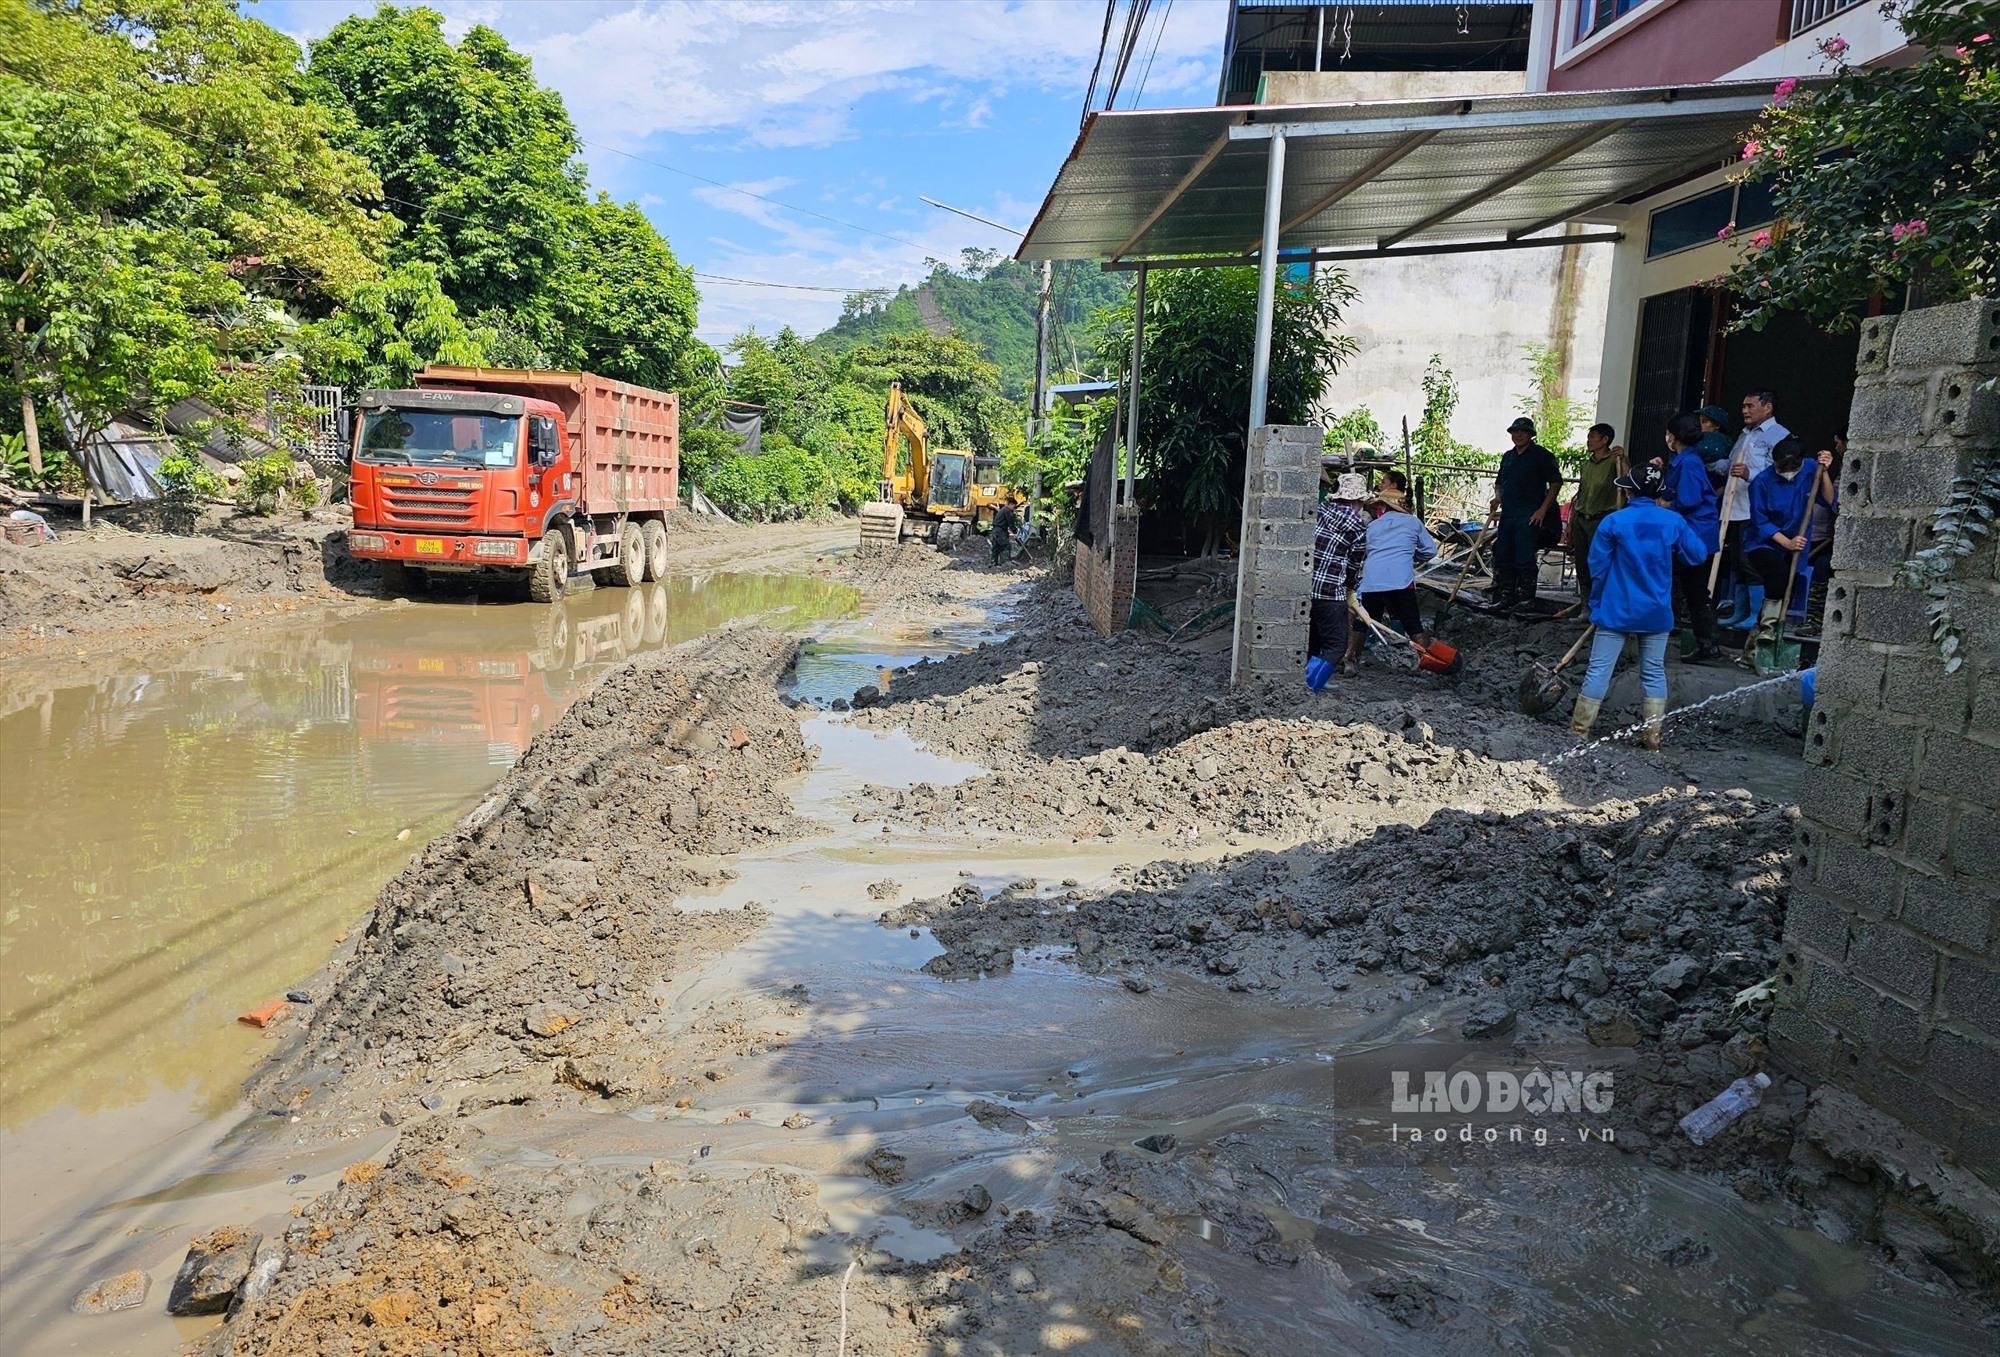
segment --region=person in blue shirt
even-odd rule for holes
[[[1386,476],[1374,495],[1382,510],[1366,527],[1366,554],[1358,587],[1361,604],[1377,622],[1393,622],[1420,645],[1428,645],[1431,638],[1422,620],[1414,577],[1416,564],[1434,558],[1438,544],[1422,523],[1409,509],[1405,491]],[[1352,673],[1363,642],[1357,630],[1350,633],[1349,651],[1344,673]]]
[[[1692,414],[1681,414],[1669,422],[1666,438],[1668,460],[1665,470],[1663,500],[1681,515],[1699,539],[1708,544],[1710,551],[1694,564],[1676,566],[1672,574],[1682,607],[1698,646],[1692,658],[1695,663],[1714,658],[1722,653],[1715,640],[1715,609],[1708,581],[1709,556],[1717,549],[1721,533],[1719,495],[1703,458],[1701,422]]]
[[[1597,627],[1585,677],[1569,723],[1573,734],[1589,736],[1627,641],[1637,641],[1642,680],[1642,747],[1659,748],[1668,693],[1664,654],[1674,625],[1673,590],[1676,567],[1705,563],[1712,550],[1684,517],[1660,501],[1666,487],[1662,470],[1651,462],[1634,466],[1614,482],[1629,494],[1629,504],[1607,516],[1594,537],[1591,550],[1591,621]]]
[[[1759,630],[1768,632],[1778,622],[1784,603],[1787,580],[1811,547],[1808,505],[1817,481],[1822,501],[1831,507],[1836,492],[1830,473],[1832,453],[1821,451],[1814,473],[1806,471],[1805,446],[1794,436],[1788,436],[1772,448],[1772,465],[1750,481],[1750,517],[1745,540],[1745,559],[1762,583],[1763,599],[1758,621]]]

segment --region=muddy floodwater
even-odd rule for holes
[[[0,835],[9,848],[0,948],[0,1284],[96,1236],[84,1216],[137,1185],[157,1191],[177,1146],[231,1108],[265,1038],[235,1016],[279,995],[315,969],[413,851],[470,807],[603,672],[641,652],[688,641],[731,621],[755,618],[782,627],[824,626],[855,613],[853,589],[805,576],[709,573],[633,589],[603,589],[551,606],[446,598],[335,623],[214,639],[171,657],[129,659],[104,672],[58,662],[0,679]],[[837,652],[821,681],[852,692],[884,657]]]

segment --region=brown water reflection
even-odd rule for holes
[[[213,641],[159,665],[136,662],[111,677],[16,679],[0,693],[0,842],[7,844],[7,884],[0,913],[0,1131],[65,1107],[87,1112],[136,1104],[163,1089],[186,1090],[201,1113],[226,1109],[263,1038],[232,1018],[306,977],[410,853],[472,804],[604,670],[638,653],[695,638],[731,620],[757,616],[791,627],[852,612],[854,591],[807,577],[709,574],[543,606],[444,599],[313,629]]]

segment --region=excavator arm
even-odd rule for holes
[[[888,502],[921,501],[927,492],[928,474],[927,426],[901,391],[900,383],[891,383],[885,413],[885,436],[882,476],[878,489],[881,499]],[[910,449],[910,463],[907,472],[899,471],[901,446],[906,439]]]

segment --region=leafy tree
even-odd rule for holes
[[[1255,268],[1167,270],[1148,280],[1139,439],[1141,473],[1152,479],[1151,502],[1205,522],[1210,543],[1239,516],[1245,462],[1257,284]],[[1306,287],[1279,289],[1275,305],[1266,418],[1273,424],[1308,424],[1327,381],[1355,349],[1353,339],[1336,333],[1343,309],[1356,295],[1342,270],[1321,267]],[[1134,309],[1129,302],[1106,313],[1099,346],[1102,352],[1129,353]]]
[[[1389,439],[1370,409],[1362,405],[1331,420],[1327,426],[1325,443],[1329,451],[1345,453],[1353,443],[1365,444],[1382,452],[1389,448]]]
[[[580,145],[559,95],[536,84],[529,61],[490,28],[476,25],[456,47],[444,36],[442,14],[427,8],[400,9],[384,3],[373,15],[349,17],[313,45],[307,75],[315,96],[337,112],[346,141],[366,158],[380,177],[384,201],[408,226],[395,247],[397,258],[431,263],[462,314],[504,313],[543,343],[555,340],[557,326],[551,301],[574,214],[584,206],[583,169],[574,161]]]
[[[1566,468],[1578,465],[1586,452],[1576,436],[1578,427],[1593,408],[1586,402],[1569,397],[1557,357],[1546,344],[1530,343],[1524,347],[1523,353],[1528,379],[1527,389],[1517,398],[1516,407],[1521,414],[1533,420],[1537,428],[1537,441],[1550,450]]]
[[[604,194],[573,212],[573,239],[554,304],[565,342],[565,366],[576,366],[631,382],[659,388],[678,388],[714,364],[714,352],[694,338],[698,300],[691,272],[678,262],[665,240],[636,206],[617,204]]]
[[[1013,421],[1016,412],[998,392],[998,366],[984,358],[972,343],[955,335],[920,333],[888,335],[878,343],[857,348],[849,357],[849,370],[856,381],[885,394],[890,381],[898,381],[928,426],[933,446],[970,450],[980,456],[1000,454],[1001,430]]]
[[[1846,42],[1834,36],[1819,44],[1833,68],[1828,84],[1810,87],[1786,79],[1743,148],[1747,174],[1769,182],[1778,224],[1749,238],[1749,250],[1726,278],[1743,299],[1737,324],[1755,329],[1780,310],[1798,310],[1826,328],[1852,327],[1860,305],[1876,292],[1915,284],[1933,301],[1991,294],[2000,288],[2000,0],[1894,0],[1902,27],[1922,56],[1908,67],[1854,67],[1846,64]]]
[[[302,327],[296,341],[312,369],[327,381],[350,389],[409,386],[416,371],[429,362],[479,364],[489,359],[481,337],[467,328],[450,298],[443,293],[436,270],[427,263],[412,260],[357,288],[344,307],[324,321]]]

